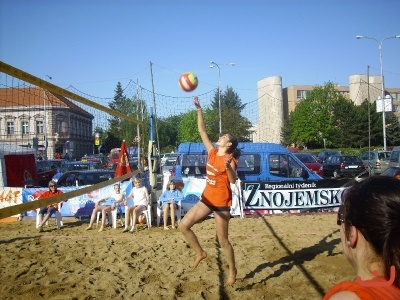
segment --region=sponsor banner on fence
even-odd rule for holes
[[[94,207],[96,202],[112,193],[114,189],[114,184],[102,188],[70,199],[66,203],[64,201],[60,212],[62,216],[69,217],[73,217],[90,216]],[[22,202],[34,201],[38,200],[38,199],[42,193],[48,190],[48,188],[22,188]],[[58,189],[65,193],[86,187],[88,186],[80,186],[78,187],[59,187]],[[129,181],[121,182],[121,193],[125,193],[127,189],[131,182]],[[36,216],[37,212],[36,210],[32,210],[25,213],[26,216]]]
[[[176,183],[176,188],[180,190],[185,198],[181,201],[182,209],[181,215],[184,216],[188,212],[190,208],[196,204],[200,199],[200,197],[204,189],[206,184],[206,180],[201,178],[187,177],[178,177],[172,178]],[[232,194],[232,198],[231,215],[233,216],[238,215],[242,215],[240,199],[240,186],[231,183]]]
[[[281,182],[242,182],[242,192],[243,206],[245,214],[262,214],[286,212],[296,213],[301,212],[317,210],[333,209],[341,205],[341,196],[346,187],[331,185],[322,179],[321,181],[313,181],[295,182],[291,181]]]
[[[22,196],[22,188],[14,187],[2,187],[4,188],[0,188],[0,208],[3,208],[15,205],[21,204],[23,203]],[[12,216],[13,217],[18,217],[19,215],[20,214]]]

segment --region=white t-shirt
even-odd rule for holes
[[[146,187],[141,187],[139,188],[133,187],[127,199],[133,197],[134,205],[140,206],[138,205],[143,205],[147,207],[148,203],[147,196],[148,198],[148,193]]]

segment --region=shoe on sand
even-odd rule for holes
[[[129,231],[129,229],[128,228],[124,228],[124,230],[122,232],[124,233]]]

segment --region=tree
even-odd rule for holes
[[[219,134],[219,100],[221,100],[221,110],[222,130],[231,134],[236,137],[240,141],[249,141],[251,133],[252,133],[250,129],[252,126],[251,122],[246,118],[241,115],[241,113],[247,104],[242,104],[241,100],[238,94],[234,91],[232,87],[227,87],[226,92],[221,93],[219,98],[219,89],[215,92],[213,101],[211,103],[211,109],[208,113],[213,115],[209,120],[208,126],[210,131],[210,138],[214,137],[217,138]]]
[[[341,124],[341,129],[344,125],[344,120],[337,115],[335,117],[335,107],[338,103],[345,107],[346,107],[345,101],[349,102],[343,95],[336,90],[334,84],[329,82],[322,86],[318,86],[312,91],[299,103],[291,114],[290,118],[291,142],[309,147],[323,147],[325,138],[327,146],[332,146],[334,143],[333,138],[337,136],[338,124]],[[288,131],[286,128],[282,131]]]
[[[140,143],[144,149],[147,144],[149,136],[149,126],[147,126],[149,119],[145,102],[135,96],[131,100],[125,96],[120,82],[118,82],[115,91],[115,95],[113,101],[109,105],[110,108],[123,114],[143,122],[144,126],[142,125],[139,129],[141,137]],[[109,134],[108,135],[111,140],[112,136],[113,143],[109,142],[113,148],[120,147],[122,140],[126,140],[127,146],[136,146],[135,138],[137,134],[137,124],[131,122],[126,120],[122,120],[118,117],[113,116],[108,120],[110,125],[108,130]]]
[[[172,116],[158,120],[158,134],[160,149],[161,152],[168,152],[175,151],[178,144],[178,128],[177,124],[181,122],[183,115],[175,115],[177,116]]]
[[[399,122],[396,117],[392,112],[387,112],[389,113],[386,113],[387,118],[386,119],[386,124],[387,144],[390,146],[400,145],[400,127]]]

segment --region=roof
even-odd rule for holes
[[[24,107],[43,106],[44,102],[44,91],[46,98],[46,105],[54,107],[59,107],[70,108],[77,112],[85,115],[93,119],[95,117],[68,99],[60,95],[54,94],[46,90],[44,90],[38,87],[23,87],[21,88],[0,88],[0,108],[20,107]]]
[[[244,142],[240,142],[237,147],[242,153],[242,154],[259,152],[278,153],[290,153],[290,151],[281,145],[274,143],[260,143]],[[180,154],[191,153],[206,154],[205,146],[201,143],[183,143],[178,146],[178,153]]]

